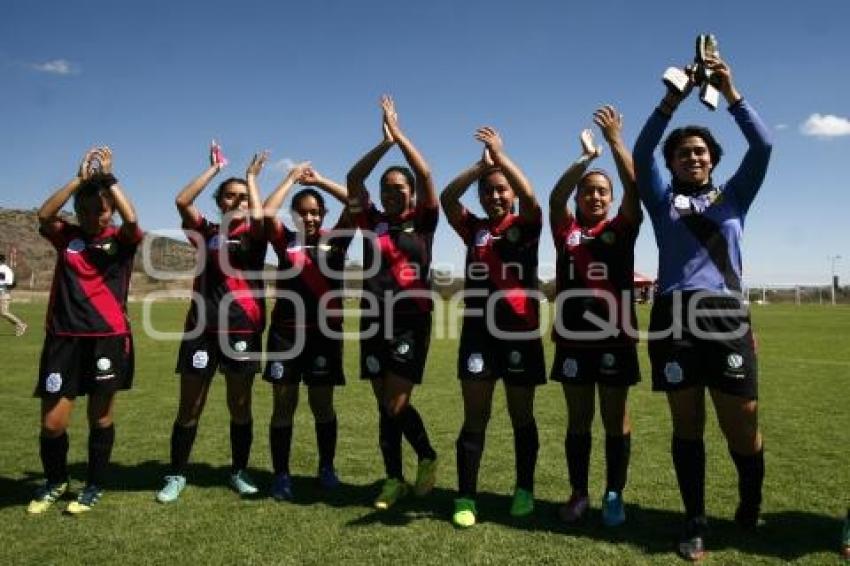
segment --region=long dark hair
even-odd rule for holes
[[[112,185],[117,183],[117,179],[114,175],[106,173],[95,173],[87,179],[83,181],[80,187],[74,195],[73,206],[78,219],[83,211],[84,204],[92,198],[97,197],[104,196],[114,209],[114,200],[109,190]]]
[[[326,211],[326,207],[324,197],[320,192],[313,188],[305,188],[300,190],[293,196],[290,207],[291,210],[295,210],[298,203],[302,200],[308,197],[313,197],[319,205],[322,215],[324,215]]]

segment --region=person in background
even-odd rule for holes
[[[14,325],[16,336],[22,336],[26,331],[28,325],[10,311],[11,299],[11,291],[16,285],[15,275],[12,269],[7,265],[5,254],[0,254],[0,315]]]

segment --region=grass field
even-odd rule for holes
[[[536,412],[542,442],[536,478],[537,511],[530,520],[514,521],[507,515],[513,483],[513,443],[502,391],[497,395],[480,476],[479,525],[468,531],[457,531],[449,521],[455,486],[454,442],[462,419],[459,387],[454,375],[456,341],[433,340],[425,382],[413,395],[443,462],[436,490],[424,500],[409,500],[386,513],[371,508],[383,470],[377,443],[377,421],[370,387],[356,378],[356,344],[346,350],[348,385],[336,394],[340,427],[337,466],[344,485],[330,495],[313,486],[316,463],[313,423],[304,395],[298,411],[292,457],[296,496],[293,503],[277,503],[268,497],[242,502],[228,488],[229,444],[222,378],[217,377],[203,417],[190,468],[190,485],[179,502],[165,507],[153,501],[168,459],[170,429],[176,408],[177,384],[173,372],[177,343],[152,341],[141,332],[139,305],[133,306],[137,354],[135,389],[119,397],[112,474],[104,499],[91,514],[76,519],[62,515],[60,505],[43,516],[27,517],[24,508],[42,473],[37,449],[38,403],[31,396],[42,339],[43,304],[15,305],[15,311],[32,323],[26,337],[14,338],[10,326],[0,326],[0,358],[5,369],[0,384],[0,564],[85,564],[382,563],[438,564],[455,563],[593,564],[678,563],[671,546],[680,525],[681,507],[669,453],[670,425],[664,397],[650,393],[645,345],[640,348],[644,381],[632,390],[630,403],[634,429],[625,526],[611,531],[599,525],[598,502],[604,482],[603,441],[597,418],[591,472],[594,512],[584,525],[569,529],[557,522],[556,509],[569,495],[563,451],[565,410],[561,388],[553,383],[538,389]],[[761,406],[767,465],[763,527],[754,537],[739,533],[731,520],[737,497],[734,469],[711,412],[707,429],[707,506],[711,527],[708,564],[839,563],[836,552],[842,519],[850,501],[850,412],[846,407],[850,385],[850,308],[768,306],[754,308],[754,321],[759,337]],[[270,386],[258,380],[255,386],[255,439],[251,462],[252,474],[266,489],[271,479],[266,429],[270,412]],[[83,410],[72,419],[70,458],[74,493],[84,479],[87,429]],[[158,330],[179,330],[184,305],[161,303],[153,311]],[[415,457],[405,444],[406,472],[412,478]],[[644,323],[649,314],[643,309],[638,315]]]

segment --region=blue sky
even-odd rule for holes
[[[741,92],[752,102],[773,132],[775,147],[767,178],[747,220],[744,247],[745,280],[751,285],[829,282],[830,255],[842,255],[836,266],[843,282],[850,281],[850,182],[842,167],[850,161],[850,49],[845,42],[850,3],[842,0],[768,3],[715,0],[704,3],[601,1],[580,6],[568,2],[334,1],[294,2],[4,1],[0,24],[0,156],[0,206],[33,208],[74,173],[80,155],[93,144],[109,144],[115,153],[116,171],[135,203],[145,229],[177,227],[173,197],[186,181],[204,169],[209,138],[219,138],[232,164],[225,173],[241,176],[253,150],[270,149],[275,165],[261,176],[261,186],[267,193],[281,177],[284,160],[311,160],[324,175],[342,181],[349,166],[380,139],[379,94],[389,91],[396,100],[402,126],[427,157],[440,187],[480,155],[472,134],[477,126],[489,123],[501,131],[509,154],[526,170],[544,207],[553,183],[579,152],[577,137],[597,106],[611,102],[623,112],[629,146],[664,90],[658,78],[668,65],[689,63],[696,33],[714,31]],[[744,151],[743,139],[725,110],[710,114],[694,98],[684,103],[673,123],[701,123],[714,130],[727,153],[715,176],[721,180],[732,173]],[[435,241],[435,263],[462,266],[462,244],[443,219]],[[637,270],[654,275],[658,259],[650,225],[645,222],[636,250]],[[542,263],[554,263],[554,249],[547,230],[540,249]],[[205,195],[199,200],[206,213],[214,214],[213,201]],[[614,171],[609,151],[597,164]],[[400,161],[401,155],[394,150],[380,166]]]

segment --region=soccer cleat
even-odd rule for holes
[[[157,492],[156,496],[156,500],[161,503],[170,503],[177,500],[186,486],[186,478],[181,475],[168,475],[164,477],[165,483],[162,489]]]
[[[292,483],[290,475],[286,473],[279,473],[274,476],[271,489],[271,496],[277,501],[291,501],[293,498]]]
[[[256,495],[259,491],[255,484],[245,470],[240,470],[230,475],[230,486],[238,493],[240,497],[248,497]]]
[[[322,489],[331,490],[337,488],[340,482],[335,470],[334,470],[333,466],[321,466],[318,471],[318,480]]]
[[[16,325],[15,330],[15,335],[19,337],[23,335],[26,331],[28,327],[27,323],[21,323]]]
[[[848,511],[848,514],[845,520],[842,538],[842,542],[841,555],[845,560],[850,560],[850,511]]]
[[[33,499],[30,502],[27,508],[28,514],[39,514],[43,513],[66,492],[68,486],[67,482],[53,483],[46,482],[44,485],[37,489]]]
[[[460,528],[470,528],[476,524],[477,516],[477,510],[474,500],[467,498],[459,498],[454,500],[454,512],[452,517],[452,521],[454,525]]]
[[[603,496],[602,503],[602,520],[604,525],[610,527],[618,526],[624,523],[626,519],[622,496],[619,492],[609,491]]]
[[[530,515],[534,509],[534,502],[533,493],[527,490],[521,488],[517,488],[514,494],[510,511],[511,516],[516,517],[525,517]]]
[[[436,458],[432,459],[425,458],[419,461],[416,479],[413,489],[414,493],[417,497],[421,497],[427,495],[433,488],[436,482],[436,478],[438,467],[438,462]]]
[[[738,526],[742,529],[748,531],[753,531],[758,527],[760,509],[758,505],[740,503],[736,511],[734,518]]]
[[[380,493],[374,502],[375,509],[386,510],[393,506],[397,501],[404,498],[408,493],[410,488],[407,483],[402,480],[395,478],[387,478]]]
[[[74,515],[79,515],[91,511],[94,506],[98,503],[104,492],[94,484],[88,484],[79,495],[76,501],[72,501],[66,508],[66,513]]]
[[[567,523],[575,523],[581,520],[589,507],[589,500],[588,495],[576,492],[573,493],[567,503],[559,509],[559,516],[561,520]]]
[[[707,522],[705,516],[691,517],[686,523],[683,533],[677,545],[677,552],[683,558],[690,561],[701,561],[706,555],[703,538],[707,529]]]

